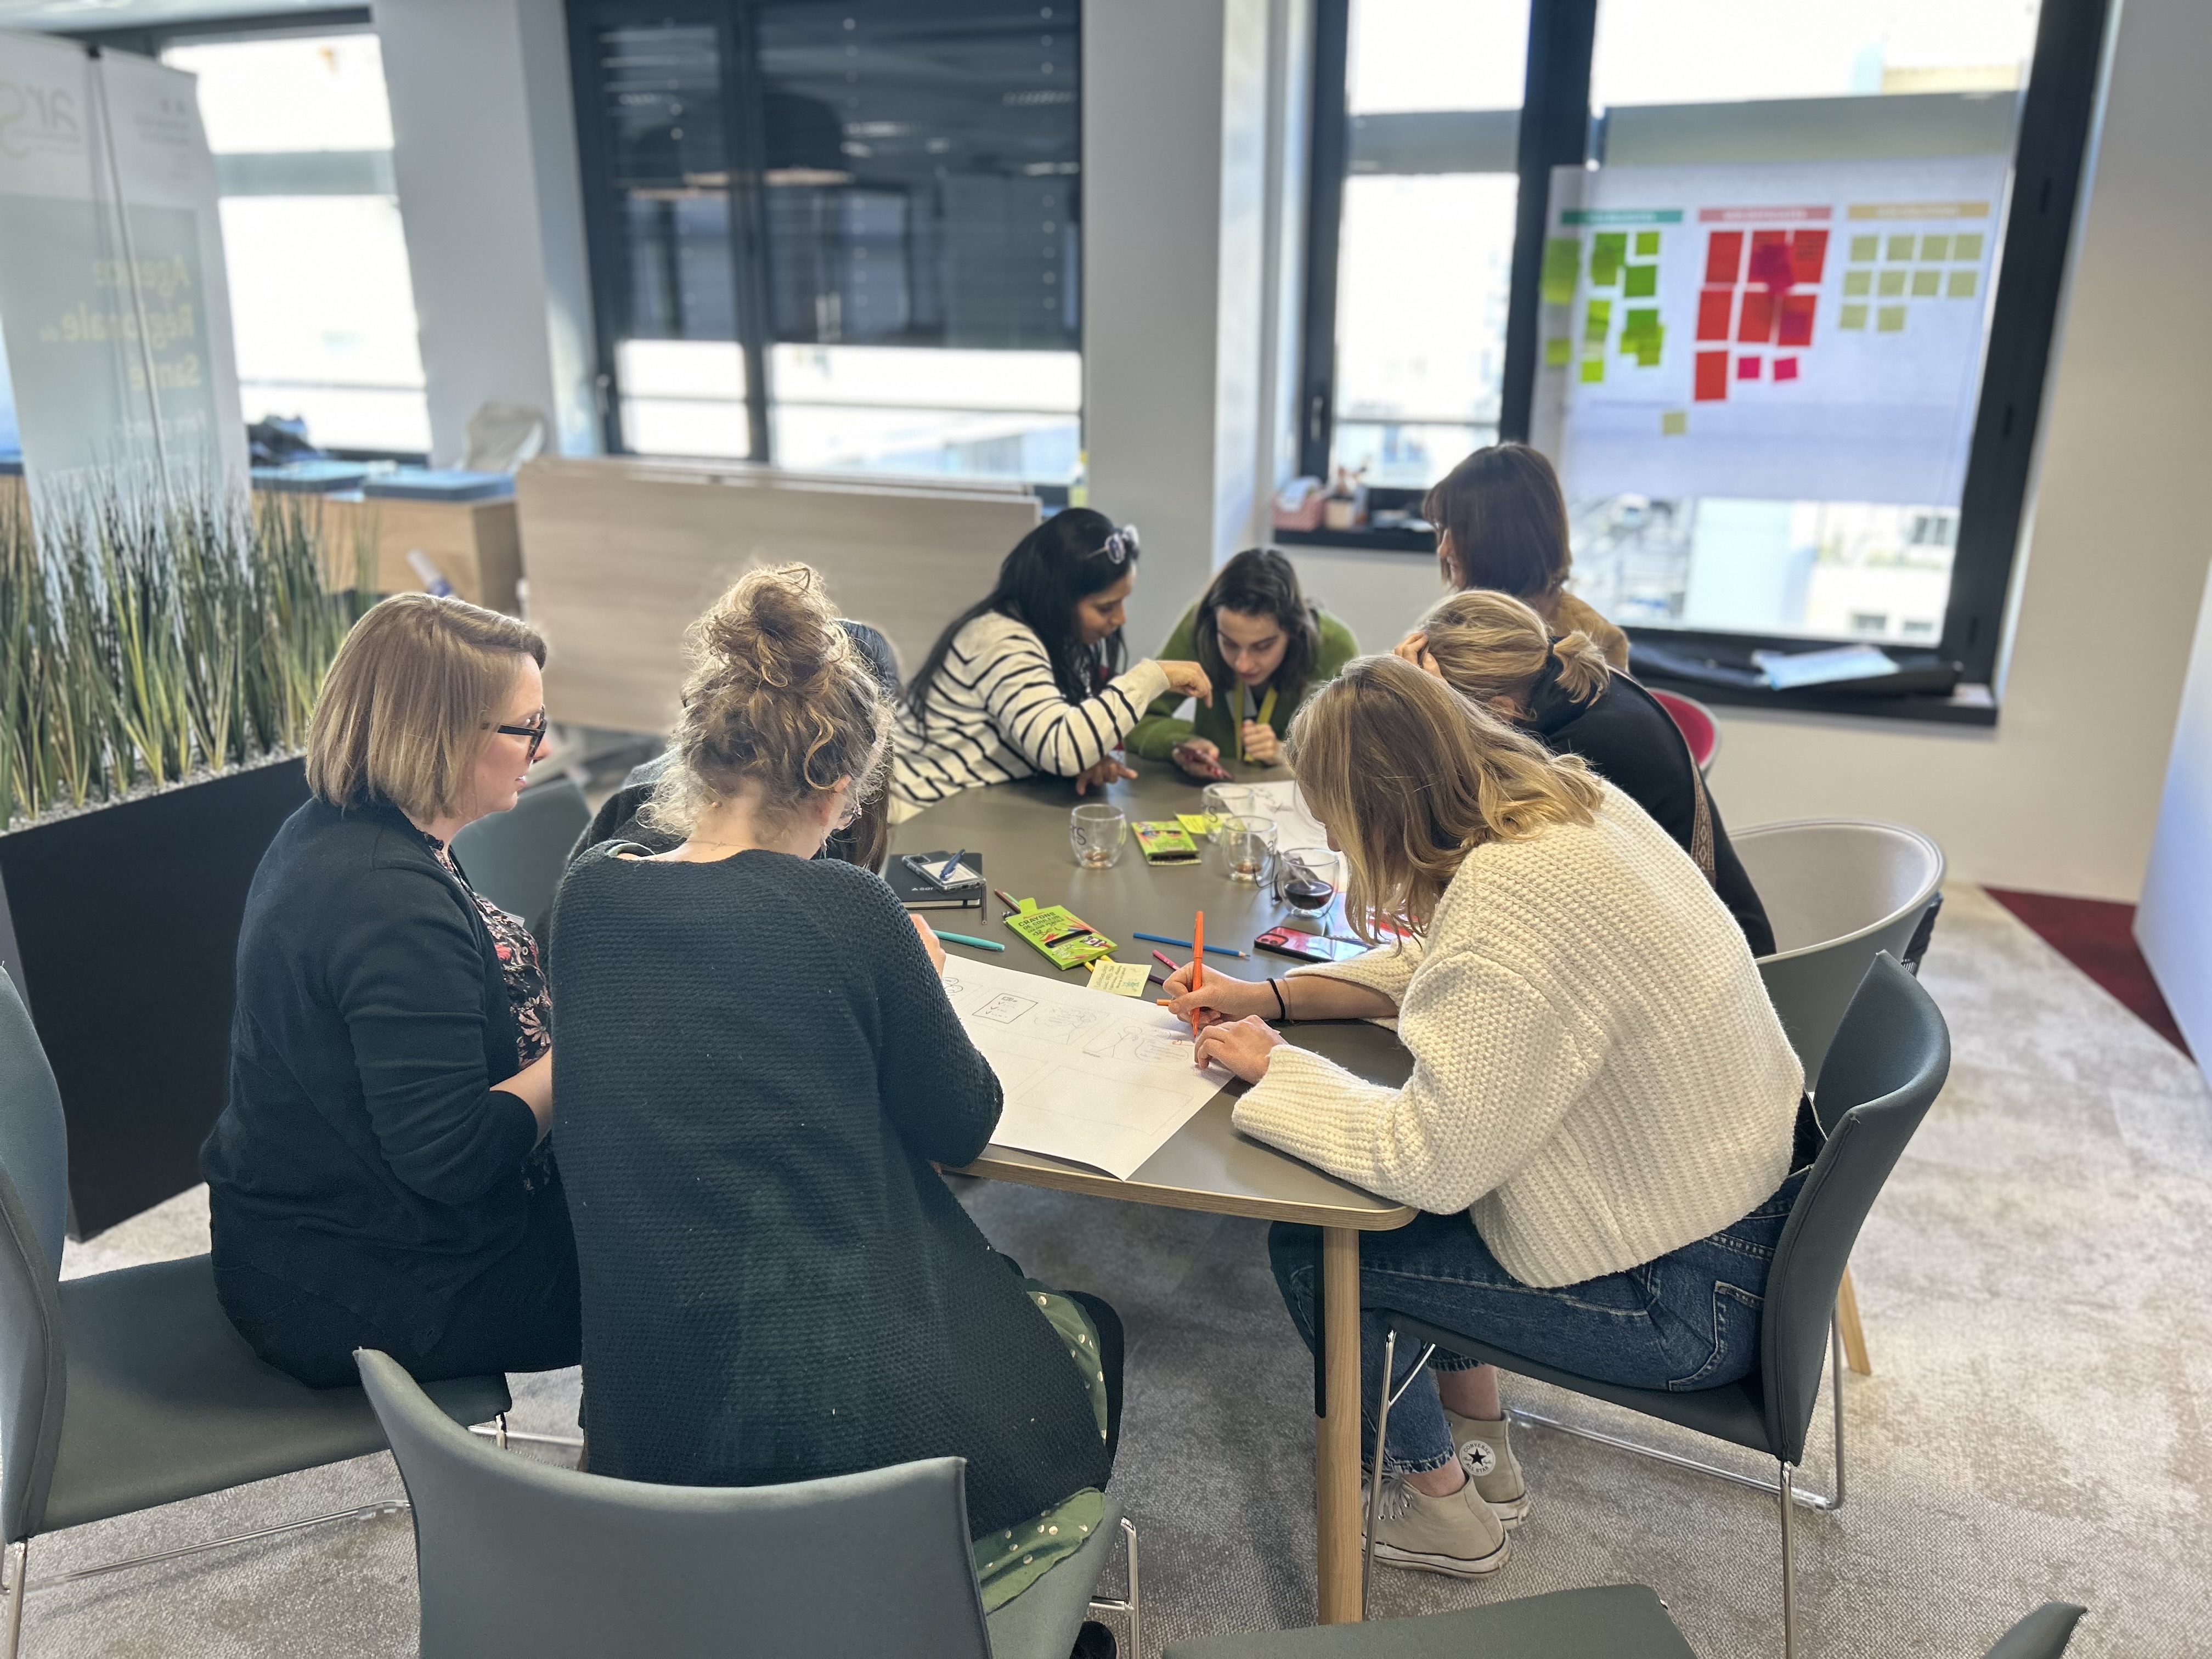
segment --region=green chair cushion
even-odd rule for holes
[[[1066,1659],[1083,1624],[1086,1610],[1120,1530],[1121,1507],[1111,1490],[1105,1492],[1105,1509],[1098,1528],[1080,1549],[986,1620],[993,1659]]]

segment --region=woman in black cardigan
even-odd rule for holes
[[[1732,847],[1719,812],[1679,729],[1662,706],[1628,675],[1613,671],[1595,641],[1577,630],[1554,641],[1532,607],[1502,592],[1469,589],[1437,603],[1395,653],[1443,679],[1463,695],[1508,717],[1555,753],[1580,755],[1601,777],[1638,802],[1689,854],[1737,921],[1755,957],[1773,953],[1776,941],[1762,902]]]
[[[521,622],[455,600],[409,593],[384,600],[357,623],[336,657],[311,724],[307,774],[313,797],[283,825],[255,873],[240,933],[228,1103],[204,1147],[217,1291],[233,1322],[264,1359],[314,1387],[355,1382],[356,1346],[390,1352],[420,1379],[565,1367],[580,1356],[577,1270],[564,1194],[544,1140],[552,1114],[550,1011],[535,945],[523,925],[473,892],[447,846],[473,818],[512,808],[544,735],[540,638]]]

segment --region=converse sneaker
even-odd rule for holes
[[[1432,1497],[1419,1492],[1400,1476],[1384,1474],[1375,1546],[1376,1559],[1403,1567],[1462,1577],[1481,1577],[1494,1571],[1510,1558],[1510,1547],[1502,1526],[1471,1480],[1449,1497]]]
[[[1508,1423],[1503,1419],[1490,1421],[1462,1417],[1446,1408],[1445,1417],[1463,1468],[1501,1523],[1509,1530],[1520,1527],[1530,1504],[1522,1471],[1508,1438]]]

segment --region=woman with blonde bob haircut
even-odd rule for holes
[[[306,773],[313,797],[283,825],[256,872],[241,927],[228,1103],[204,1146],[217,1291],[231,1319],[263,1358],[315,1387],[355,1382],[354,1349],[388,1351],[422,1380],[574,1364],[580,1346],[575,1258],[564,1197],[544,1139],[552,1115],[550,1010],[536,945],[524,924],[474,891],[449,848],[455,831],[477,817],[513,808],[545,736],[541,638],[522,622],[451,599],[412,592],[385,599],[360,620],[337,653],[312,718]]]
[[[1201,1022],[1196,1053],[1254,1084],[1235,1109],[1237,1127],[1358,1186],[1427,1212],[1410,1227],[1362,1243],[1361,1303],[1472,1334],[1536,1361],[1628,1386],[1700,1390],[1739,1379],[1754,1364],[1765,1270],[1796,1189],[1801,1072],[1735,921],[1691,862],[1632,799],[1409,664],[1384,656],[1358,660],[1300,712],[1290,743],[1304,792],[1350,866],[1346,910],[1364,938],[1392,941],[1347,962],[1298,968],[1285,980],[1244,983],[1209,971],[1195,993],[1182,969],[1167,982],[1174,1012]],[[1415,1389],[1390,1413],[1376,1554],[1406,1567],[1473,1577],[1499,1567],[1529,1500],[1506,1435],[1494,1369],[1440,1360],[1440,1389]],[[1375,1085],[1285,1039],[1267,1021],[1394,1018],[1413,1065],[1403,1088]],[[1314,1340],[1320,1247],[1314,1230],[1278,1224],[1269,1246],[1285,1302],[1309,1344]],[[1382,1386],[1382,1319],[1370,1313],[1363,1341],[1365,1399]]]
[[[1503,592],[1473,589],[1449,596],[1432,607],[1395,654],[1423,668],[1558,754],[1577,756],[1599,775],[1637,801],[1687,854],[1735,916],[1754,957],[1773,953],[1775,938],[1756,889],[1735,852],[1720,814],[1680,732],[1663,707],[1632,679],[1613,670],[1595,641],[1577,629],[1554,640],[1532,607]]]

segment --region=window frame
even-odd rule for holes
[[[2013,157],[2013,179],[1965,479],[1942,631],[1926,654],[1962,665],[1962,686],[1987,687],[1996,676],[2080,191],[2103,73],[2111,0],[2042,0]],[[1535,380],[1542,241],[1551,168],[1602,155],[1604,133],[1589,100],[1598,0],[1529,0],[1531,25],[1516,173],[1520,183],[1499,419],[1500,441],[1527,441]],[[1316,0],[1298,459],[1301,473],[1327,478],[1334,436],[1339,246],[1350,126],[1346,88],[1351,0]],[[1630,636],[1728,661],[1756,648],[1806,649],[1848,639],[1629,626]],[[1399,530],[1273,532],[1281,542],[1398,551],[1434,550],[1432,532]],[[1966,696],[1931,708],[1929,698],[1849,698],[1852,711],[1989,723],[1996,708],[1986,696]],[[1833,694],[1741,691],[1703,684],[1684,687],[1707,702],[1832,710],[1843,701]],[[1372,487],[1369,500],[1375,507],[1417,507],[1421,491]]]

